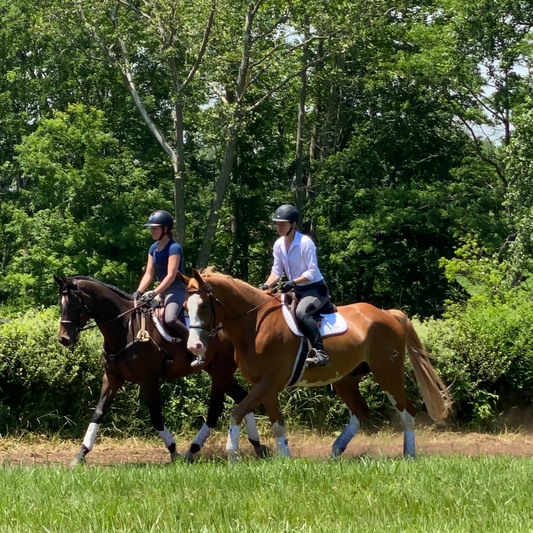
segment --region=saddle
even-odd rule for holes
[[[141,325],[137,337],[141,340],[148,340],[145,325],[146,316],[150,316],[159,333],[166,341],[175,343],[180,342],[188,342],[189,319],[183,307],[181,310],[177,318],[178,325],[183,331],[180,336],[176,336],[175,333],[170,331],[165,328],[164,315],[164,307],[160,298],[157,295],[150,303],[150,305],[141,309],[140,317]]]
[[[311,316],[317,322],[322,337],[344,334],[348,329],[346,321],[338,311],[336,306],[332,303],[331,296],[325,305]],[[283,314],[289,328],[298,336],[303,336],[298,325],[298,321],[296,317],[296,310],[299,300],[295,294],[287,293],[281,296]]]

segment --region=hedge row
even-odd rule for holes
[[[57,310],[52,308],[27,313],[0,325],[0,434],[40,433],[74,437],[83,435],[99,395],[102,372],[100,355],[101,335],[96,329],[83,332],[77,345],[70,348],[62,347],[57,340],[59,321]],[[450,383],[454,398],[454,419],[459,422],[486,425],[495,422],[502,411],[508,408],[529,406],[533,397],[533,309],[528,301],[509,304],[471,305],[454,313],[445,320],[432,320],[416,325],[423,340],[433,356],[434,364],[446,383]],[[206,413],[210,383],[208,375],[202,372],[194,376],[161,385],[166,423],[176,434],[201,427]],[[316,389],[297,389],[284,392],[279,399],[288,424],[332,428],[339,428],[348,421],[346,408],[329,386]],[[147,409],[140,397],[138,387],[128,383],[119,393],[102,428],[110,434],[153,434]],[[373,423],[387,420],[394,414],[390,404],[370,376],[361,385],[362,392],[374,414]],[[406,386],[418,409],[424,409],[411,368],[406,366]],[[225,416],[219,427],[226,427],[231,404],[228,400]]]

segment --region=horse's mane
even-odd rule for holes
[[[208,266],[202,271],[200,273],[204,279],[211,277],[225,278],[231,281],[241,288],[246,289],[253,289],[253,291],[264,295],[269,293],[262,291],[251,285],[247,282],[238,278],[233,277],[216,271],[216,266]]]
[[[89,276],[79,275],[77,276],[73,276],[72,279],[90,281],[95,283],[110,290],[116,294],[124,299],[131,301],[133,300],[132,296],[124,291],[114,286],[93,278]]]

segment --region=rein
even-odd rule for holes
[[[77,298],[78,306],[78,316],[76,321],[66,319],[60,321],[61,324],[79,324],[81,317],[81,313],[80,309],[84,308],[90,320],[93,320],[90,312],[87,306],[81,296],[81,291],[79,287],[78,280],[74,280],[77,289],[69,291]],[[135,305],[132,309],[129,309],[115,317],[106,321],[92,324],[81,327],[77,325],[75,329],[77,335],[78,334],[83,331],[89,330],[102,325],[108,324],[117,320],[130,313],[132,313],[139,309],[146,306],[146,304]],[[104,349],[105,341],[102,347],[102,351],[107,360],[113,361],[115,357],[129,348],[134,344],[141,341],[134,336],[133,340],[117,352],[113,354],[110,354]],[[128,332],[131,328],[132,317],[129,318],[128,325]],[[150,336],[150,339],[160,351],[162,348],[155,343]]]
[[[224,307],[218,298],[214,294],[211,289],[207,290],[203,289],[194,289],[192,290],[187,290],[188,294],[203,293],[207,294],[209,296],[211,305],[211,318],[210,326],[207,328],[201,325],[190,325],[188,329],[197,329],[209,332],[209,338],[214,336],[225,326],[220,323],[216,326],[216,314],[214,306],[215,300],[224,312]],[[237,322],[245,317],[252,312],[275,299],[281,301],[278,296],[273,296],[272,298],[252,308],[242,315],[226,323],[226,325]]]

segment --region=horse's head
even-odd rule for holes
[[[76,343],[80,332],[90,318],[88,309],[86,304],[84,303],[81,290],[76,279],[72,278],[60,277],[53,276],[59,287],[59,303],[61,314],[60,330],[58,337],[59,342],[66,347]]]
[[[186,304],[190,320],[190,328],[187,349],[197,356],[205,354],[210,336],[215,334],[223,313],[222,305],[216,296],[213,294],[211,286],[207,283],[198,271],[193,269],[193,278],[188,279],[188,298]]]

